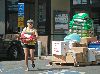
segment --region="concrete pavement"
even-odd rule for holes
[[[54,65],[52,66],[46,66],[49,64],[50,60],[49,58],[52,58],[50,56],[46,57],[43,58],[46,58],[41,60],[36,57],[36,58],[35,62],[36,66],[34,69],[32,68],[30,63],[32,62],[29,60],[29,65],[30,71],[26,72],[25,69],[24,60],[14,61],[0,61],[0,74],[100,74],[100,70],[98,69],[100,69],[100,65],[90,66],[79,67],[67,66]]]

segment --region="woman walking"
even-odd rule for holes
[[[27,21],[27,27],[24,28],[21,34],[22,41],[23,43],[23,47],[25,56],[25,60],[26,70],[24,71],[28,71],[29,69],[28,64],[28,60],[29,50],[30,52],[30,57],[33,69],[35,67],[34,60],[34,56],[35,46],[38,36],[37,30],[34,28],[33,27],[33,23],[34,25],[33,19],[32,21],[31,19]]]

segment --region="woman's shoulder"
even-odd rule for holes
[[[27,28],[25,26],[23,29],[23,32],[26,31]]]
[[[23,30],[28,28],[26,27],[24,27]]]

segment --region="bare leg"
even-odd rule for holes
[[[25,58],[25,64],[27,68],[26,71],[28,71],[28,48],[24,48]]]
[[[34,49],[30,49],[30,55],[31,61],[33,64],[34,60]]]

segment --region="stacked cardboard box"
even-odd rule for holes
[[[68,52],[66,58],[66,62],[69,63],[75,63],[75,62],[79,63],[83,63],[84,62],[84,58],[83,53],[76,53]]]
[[[87,56],[88,58],[88,48],[86,47],[72,47],[72,50],[76,51],[74,52],[78,54],[79,58],[76,59],[77,62],[87,62],[88,61]],[[82,59],[78,61],[77,59]]]
[[[66,62],[69,63],[74,63],[75,59],[74,61],[75,57],[75,56],[73,52],[67,52],[66,55]]]
[[[88,54],[87,54],[87,50],[88,50],[87,47],[72,47],[72,50],[70,50],[70,52],[66,52],[66,56],[63,55],[53,55],[53,61],[57,61],[58,63],[75,63],[76,61],[77,63],[87,63],[88,59],[87,59]],[[72,52],[71,52],[72,51]]]
[[[77,63],[84,63],[84,64],[87,64],[88,63],[88,43],[92,41],[96,41],[97,39],[96,37],[86,37],[86,38],[82,38],[80,43],[79,42],[72,43],[72,48],[70,50],[68,50],[66,52],[64,51],[64,53],[60,55],[57,55],[57,54],[56,55],[53,55],[53,61],[57,61],[58,63],[76,63],[77,62]],[[61,49],[62,49],[62,46],[61,46]],[[66,47],[67,49],[69,48]],[[67,45],[68,46],[68,45]],[[62,50],[63,51],[63,50]],[[65,54],[65,55],[64,55]]]
[[[76,62],[80,63],[84,62],[84,58],[85,60],[84,55],[83,53],[82,53],[76,53]]]
[[[86,43],[82,43],[76,42],[71,44],[73,45],[71,46],[76,47],[87,47],[87,44]]]
[[[66,58],[66,62],[69,63],[76,63],[74,62],[81,63],[87,63],[87,55],[88,57],[87,52],[87,47],[72,47],[72,51],[74,52],[67,52]]]
[[[88,43],[93,41],[97,41],[97,37],[83,37],[82,39],[81,37],[81,42],[79,43],[84,43],[88,44]]]
[[[55,61],[59,63],[72,63],[79,62],[77,63],[84,62],[84,63],[87,62],[87,57],[88,47],[87,49],[86,44],[75,43],[72,45],[74,45],[71,50],[70,50],[64,53],[67,53],[65,55],[61,55],[53,54],[53,61]],[[83,47],[82,48],[82,46],[83,46]]]

